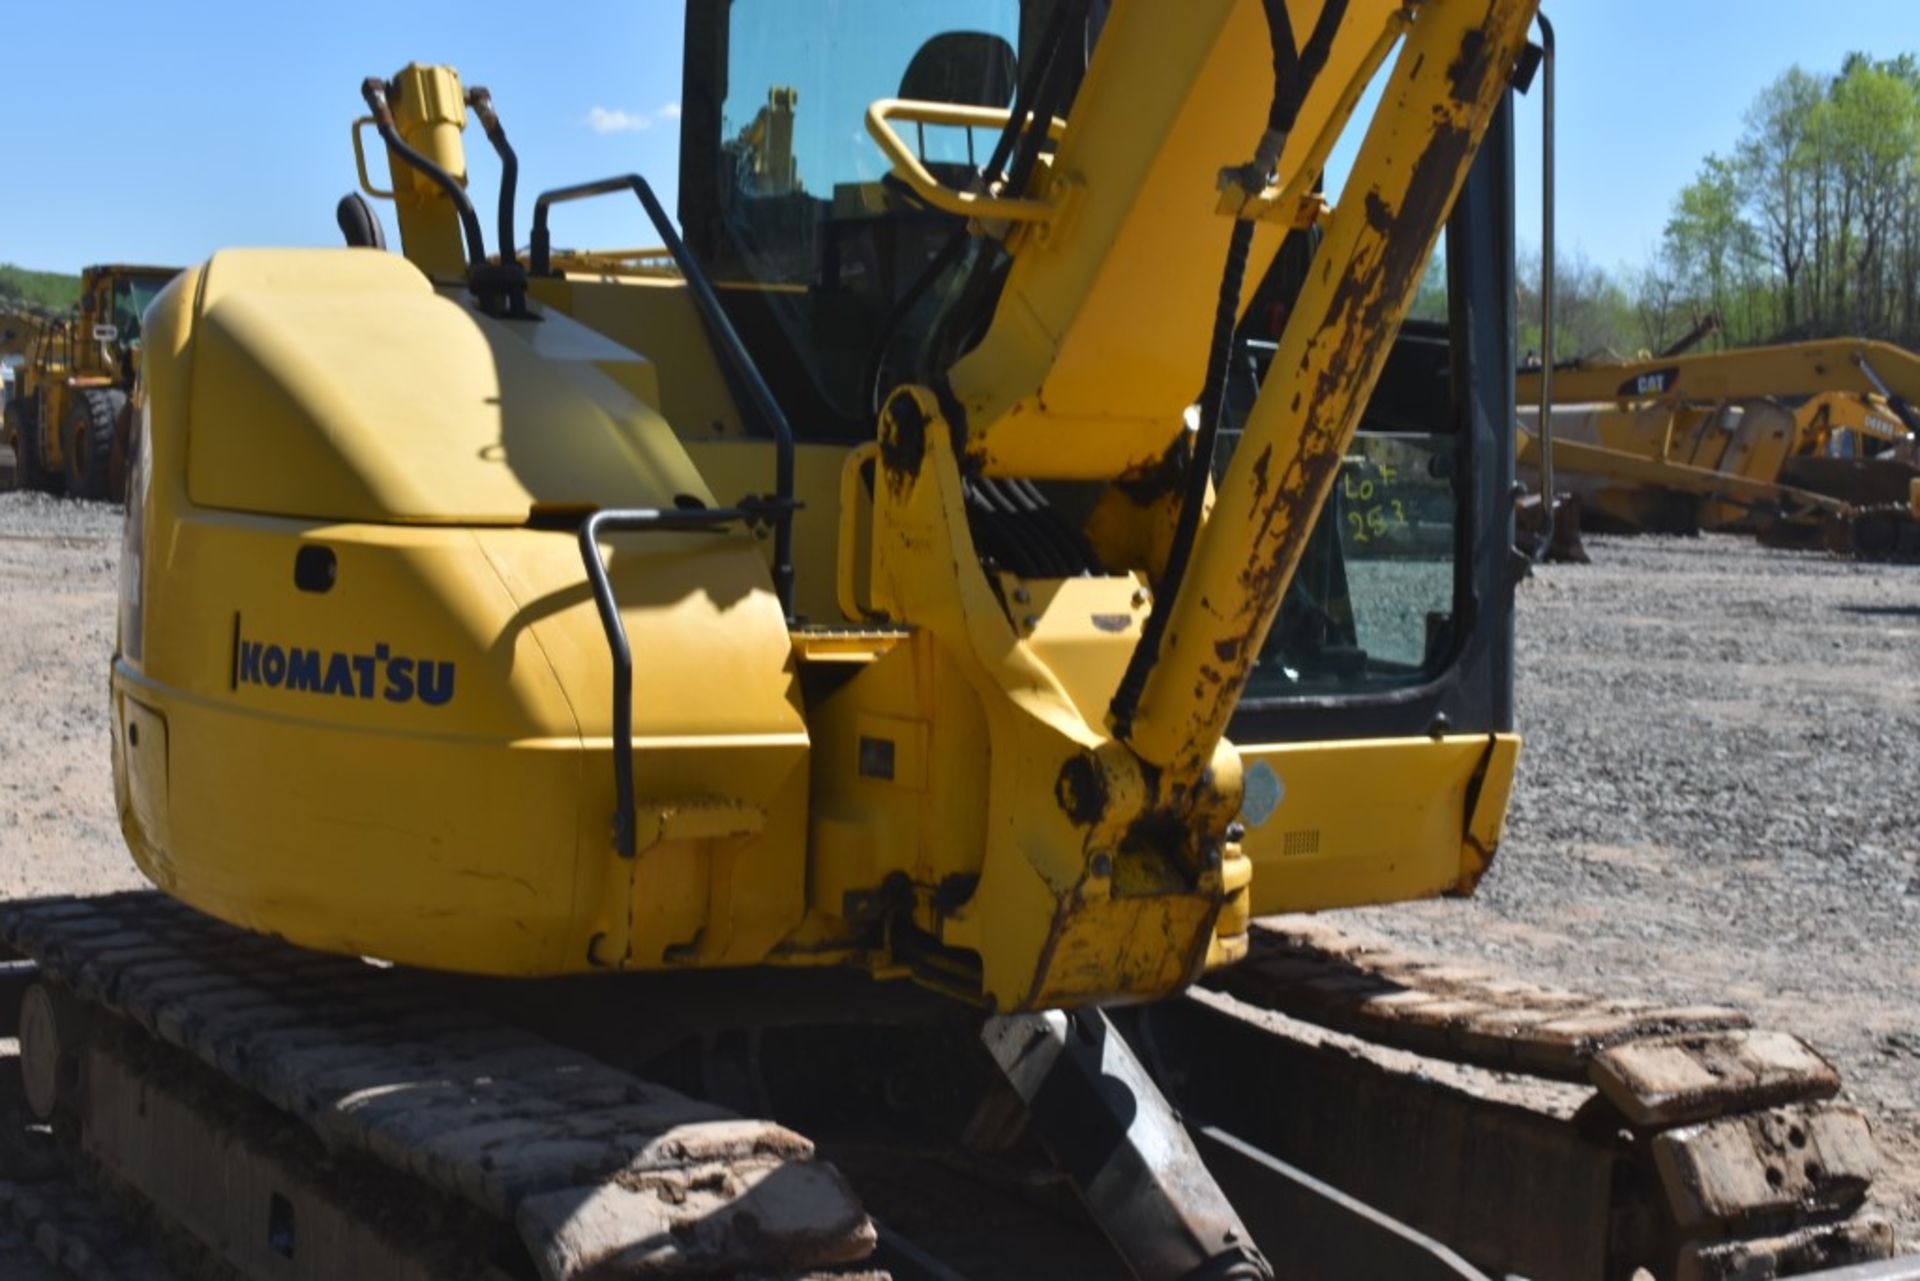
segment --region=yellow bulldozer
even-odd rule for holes
[[[1605,530],[1692,533],[1703,529],[1750,532],[1779,545],[1820,546],[1870,559],[1920,557],[1920,527],[1907,514],[1909,487],[1920,474],[1920,415],[1912,398],[1920,395],[1920,357],[1887,344],[1841,339],[1702,354],[1654,357],[1628,362],[1592,361],[1559,368],[1551,379],[1554,469],[1578,498],[1587,525]],[[1524,477],[1537,474],[1540,371],[1529,371],[1521,377],[1520,458]]]
[[[81,276],[81,298],[70,315],[52,319],[22,315],[0,319],[0,332],[22,348],[23,361],[17,370],[14,394],[4,411],[4,443],[13,453],[15,487],[95,499],[118,498],[123,494],[130,419],[128,405],[138,363],[142,316],[152,300],[178,273],[177,269],[113,264],[86,267]]]
[[[1562,992],[1367,949],[1331,931],[1259,923],[1268,914],[1471,893],[1498,851],[1519,745],[1513,726],[1514,92],[1540,69],[1533,0],[977,0],[946,4],[688,3],[677,222],[639,174],[544,190],[516,253],[517,159],[492,96],[436,65],[365,81],[354,135],[362,189],[337,210],[348,248],[222,251],[176,280],[147,310],[111,688],[114,787],[131,855],[159,892],[0,906],[0,938],[40,965],[19,1019],[27,1101],[117,1181],[243,1276],[1141,1278],[1790,1276],[1889,1253],[1887,1224],[1861,1212],[1874,1162],[1867,1126],[1816,1053],[1725,1008],[1669,1008]],[[629,202],[656,248],[567,250],[557,226],[577,200]],[[503,161],[494,253],[468,190],[462,131],[472,118]],[[1447,320],[1401,325],[1442,229],[1449,239]],[[1318,182],[1346,130],[1363,135],[1342,191]],[[1507,1089],[1544,1076],[1582,1102],[1563,1111]],[[1257,294],[1285,318],[1269,344],[1240,322]],[[393,200],[398,253],[366,194]]]

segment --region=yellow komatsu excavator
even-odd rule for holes
[[[1607,528],[1661,532],[1746,531],[1785,545],[1819,545],[1871,559],[1920,557],[1920,528],[1907,513],[1909,487],[1920,474],[1916,442],[1920,419],[1911,397],[1920,396],[1920,359],[1889,344],[1843,339],[1626,362],[1592,362],[1556,369],[1550,384],[1554,410],[1554,468],[1580,497],[1584,515]],[[1520,459],[1524,474],[1537,469],[1540,373],[1521,377]]]
[[[1537,68],[1533,0],[988,0],[935,4],[689,3],[677,224],[638,175],[541,193],[526,255],[515,253],[517,160],[491,96],[433,65],[366,82],[354,138],[365,190],[394,200],[401,253],[360,195],[341,203],[344,250],[226,250],[180,277],[150,309],[111,693],[116,793],[133,858],[162,893],[8,906],[0,936],[42,966],[20,1016],[28,1099],[121,1180],[246,1275],[717,1276],[1572,1277],[1788,1275],[1888,1252],[1886,1224],[1862,1215],[1873,1145],[1817,1054],[1725,1011],[1601,1001],[1372,951],[1325,931],[1256,926],[1258,915],[1471,892],[1496,852],[1512,780],[1513,89]],[[553,226],[575,200],[636,200],[661,248],[572,253]],[[462,135],[470,113],[504,162],[495,255],[467,193]],[[1449,321],[1401,327],[1442,229],[1449,236]],[[1499,1095],[1530,1073],[1563,1079],[1576,1114]],[[1362,133],[1350,178],[1331,200],[1318,181],[1349,122]],[[1429,1055],[1413,1073],[1377,1058],[1352,1034]],[[384,144],[391,184],[368,172],[369,130]],[[1283,1011],[1341,1030],[1305,1036]]]

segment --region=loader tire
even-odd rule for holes
[[[36,400],[29,398],[15,401],[6,407],[4,418],[5,443],[12,449],[14,458],[13,488],[25,491],[47,491],[53,488],[53,478],[45,468],[37,426],[38,409]]]
[[[116,431],[126,404],[126,393],[117,389],[83,388],[76,390],[70,399],[63,430],[64,473],[68,495],[78,498],[100,500],[110,498],[110,479]]]

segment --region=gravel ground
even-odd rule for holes
[[[1920,954],[1912,947],[1920,915],[1920,797],[1910,753],[1920,742],[1920,569],[1851,565],[1714,537],[1592,541],[1593,566],[1548,566],[1521,591],[1519,709],[1527,744],[1505,845],[1478,898],[1341,914],[1408,947],[1491,959],[1512,973],[1614,995],[1741,1004],[1765,1023],[1801,1033],[1839,1062],[1850,1095],[1872,1115],[1889,1164],[1877,1192],[1911,1248],[1920,1246]],[[0,897],[139,885],[116,830],[109,774],[105,686],[113,626],[119,509],[0,492]]]
[[[121,844],[112,796],[106,690],[115,623],[115,587],[121,510],[118,506],[67,501],[32,493],[0,492],[0,897],[132,887],[142,883]]]
[[[1920,1249],[1920,955],[1913,947],[1920,916],[1920,796],[1912,754],[1920,742],[1920,568],[1856,565],[1715,536],[1697,539],[1589,539],[1594,565],[1546,567],[1520,594],[1518,707],[1525,746],[1505,844],[1477,897],[1341,914],[1411,949],[1487,958],[1527,977],[1615,995],[1738,1004],[1765,1024],[1800,1033],[1837,1062],[1849,1095],[1871,1114],[1888,1163],[1877,1192],[1910,1249]]]

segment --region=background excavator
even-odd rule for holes
[[[13,453],[15,487],[96,499],[117,498],[124,493],[129,420],[128,405],[137,370],[141,320],[147,307],[178,269],[120,265],[96,265],[82,271],[80,300],[70,315],[60,317],[0,316],[0,340],[16,343],[24,358],[16,374],[14,396],[5,409],[3,442]]]
[[[1909,513],[1909,489],[1920,476],[1919,416],[1910,397],[1920,395],[1920,362],[1912,353],[1880,342],[1830,340],[1716,353],[1656,357],[1632,362],[1586,361],[1553,372],[1554,469],[1579,497],[1586,522],[1607,530],[1692,533],[1705,529],[1751,532],[1782,546],[1819,546],[1868,559],[1920,557],[1920,529]],[[1537,475],[1540,374],[1532,371],[1521,377],[1520,459],[1524,478]]]
[[[1235,0],[822,4],[689,4],[678,226],[638,175],[543,192],[524,257],[515,253],[516,157],[490,95],[428,65],[362,86],[361,186],[395,201],[401,253],[362,196],[341,203],[345,250],[227,250],[181,276],[149,309],[111,694],[115,785],[132,856],[162,893],[8,905],[0,936],[40,964],[20,1025],[28,1101],[106,1171],[244,1275],[713,1276],[1572,1277],[1793,1275],[1889,1253],[1887,1225],[1860,1212],[1875,1161],[1865,1123],[1817,1054],[1730,1011],[1613,1002],[1371,951],[1328,931],[1255,925],[1257,915],[1470,892],[1496,853],[1518,750],[1512,719],[1513,89],[1537,70],[1533,0]],[[569,253],[552,225],[573,200],[635,199],[661,249]],[[462,133],[470,112],[503,161],[495,255],[466,191]],[[1401,327],[1442,228],[1449,238],[1447,321]],[[1343,190],[1319,190],[1333,147],[1372,82],[1380,91]],[[374,188],[366,130],[384,143],[392,184]],[[1271,343],[1241,331],[1254,311],[1285,317]],[[1368,1042],[1419,1053],[1409,1071]]]

